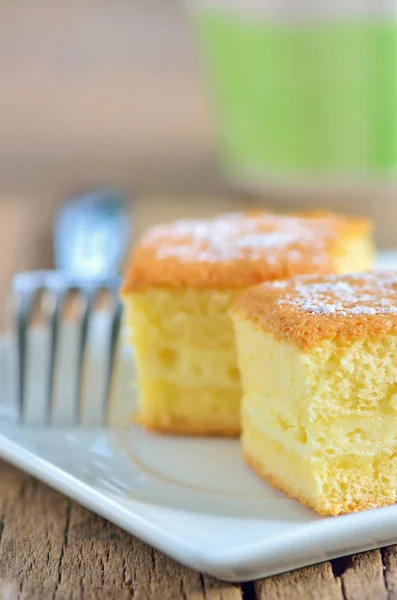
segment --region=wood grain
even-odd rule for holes
[[[341,581],[339,577],[335,577],[333,573],[331,563],[328,562],[303,569],[258,581],[255,585],[256,596],[260,600],[287,600],[290,598],[300,598],[310,600],[342,600],[344,599]]]
[[[345,570],[341,577],[345,598],[349,600],[370,600],[374,598],[381,600],[388,599],[388,593],[384,573],[381,552],[378,550],[353,556],[348,562]]]
[[[111,599],[160,600],[180,599],[185,600],[243,600],[240,586],[221,582],[182,566],[106,521],[5,463],[0,463],[0,599],[39,600]]]
[[[381,553],[383,566],[383,574],[386,585],[389,595],[389,600],[397,600],[397,546],[392,546],[385,548],[381,549]]]
[[[0,461],[0,600],[113,600],[133,598],[139,600],[397,600],[397,546],[390,547],[308,567],[255,582],[241,585],[226,583],[196,572],[179,564],[108,522],[23,473]]]

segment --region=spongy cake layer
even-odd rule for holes
[[[262,281],[284,278],[303,273],[327,273],[368,267],[372,257],[372,247],[370,239],[371,225],[367,219],[350,218],[329,214],[310,216],[274,215],[276,214],[257,212],[224,214],[209,220],[184,220],[150,229],[133,251],[125,274],[123,294],[153,287],[209,289],[241,289]],[[346,266],[347,255],[351,262]]]
[[[187,289],[183,290],[151,290],[133,295],[126,300],[127,322],[131,324],[131,333],[140,380],[140,408],[139,421],[148,428],[179,433],[239,435],[240,427],[239,411],[241,391],[231,322],[228,315],[228,310],[235,297],[234,292],[224,290],[219,292]]]
[[[361,285],[355,295],[363,301],[357,305],[339,296],[336,309],[336,295],[327,289],[327,301],[321,296],[314,311],[312,292],[306,323],[318,334],[325,331],[319,323],[324,317],[323,306],[333,306],[334,310],[326,315],[327,321],[356,319],[355,305],[368,308],[360,313],[360,336],[347,337],[335,335],[318,337],[316,345],[302,346],[292,341],[289,335],[281,337],[239,309],[233,313],[243,388],[242,411],[243,426],[242,439],[243,451],[248,461],[260,474],[292,496],[311,506],[321,514],[338,514],[391,503],[397,501],[397,331],[394,324],[387,329],[374,327],[374,320],[394,319],[394,307],[396,275],[383,273],[360,278]],[[299,304],[304,294],[278,297]],[[333,283],[355,281],[350,275],[332,279]],[[297,328],[299,324],[298,314],[294,313]]]

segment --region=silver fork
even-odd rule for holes
[[[107,411],[122,316],[122,307],[118,296],[120,277],[115,274],[124,257],[130,233],[129,220],[123,203],[118,195],[106,190],[68,202],[61,211],[54,227],[55,264],[59,269],[52,271],[36,271],[17,274],[12,281],[14,328],[16,347],[17,402],[19,420],[24,424],[26,407],[29,324],[39,297],[44,295],[45,302],[41,309],[48,331],[48,351],[49,361],[46,377],[46,420],[49,425],[53,422],[53,396],[56,360],[63,309],[71,294],[77,295],[80,301],[77,324],[78,328],[77,369],[73,401],[74,413],[74,424],[80,423],[82,388],[87,347],[87,334],[95,303],[99,294],[104,292],[111,297],[111,307],[107,308],[110,321],[106,343],[105,376],[105,387],[101,404],[101,423],[106,425]]]

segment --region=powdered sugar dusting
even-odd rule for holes
[[[152,228],[143,240],[143,244],[154,248],[158,259],[176,258],[182,262],[227,262],[244,259],[255,260],[266,260],[270,265],[276,264],[280,257],[286,262],[295,263],[305,259],[306,263],[320,266],[328,263],[329,257],[327,246],[334,227],[327,218],[309,219],[287,216],[279,216],[263,213],[229,213],[210,220],[179,220],[172,224]]]
[[[331,275],[323,277],[320,281],[316,281],[313,275],[296,278],[294,282],[288,285],[288,292],[276,302],[281,306],[288,306],[297,310],[315,315],[352,316],[358,316],[397,315],[397,273],[387,272],[372,272],[372,273],[341,275]],[[272,286],[275,288],[280,287],[277,282]]]

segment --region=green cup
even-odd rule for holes
[[[351,186],[395,179],[397,168],[397,19],[385,10],[369,10],[368,3],[357,0],[352,8],[347,0],[319,0],[315,2],[262,0],[197,0],[195,18],[198,37],[208,75],[209,88],[212,96],[222,166],[229,180],[255,188]]]

